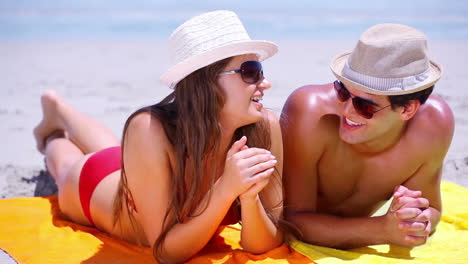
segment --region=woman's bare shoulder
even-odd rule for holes
[[[282,152],[282,137],[279,119],[278,118],[274,112],[269,110],[266,110],[266,120],[269,124],[272,144],[272,148],[278,147],[281,152]]]
[[[274,127],[278,126],[279,128],[279,120],[277,116],[272,110],[266,109],[265,110],[265,120],[269,123],[271,127]]]
[[[171,145],[160,119],[148,112],[143,112],[134,116],[129,123],[125,135],[125,144],[124,149],[131,149],[134,154],[140,158],[150,161],[154,161],[157,158],[167,157],[171,151]]]

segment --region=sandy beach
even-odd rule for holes
[[[36,149],[32,130],[41,119],[40,96],[45,89],[55,89],[68,103],[108,126],[120,137],[125,120],[135,110],[142,106],[155,103],[171,91],[159,82],[159,77],[169,65],[166,42],[158,41],[112,41],[0,41],[0,118],[0,131],[1,145],[3,149],[0,153],[0,198],[47,195],[56,192],[53,182],[44,170],[43,157]],[[264,97],[264,105],[279,115],[286,98],[294,89],[307,84],[322,84],[332,82],[334,79],[328,65],[334,55],[353,48],[355,41],[278,41],[281,53],[264,63],[265,73],[272,83],[273,88],[267,91]],[[444,164],[443,180],[451,181],[468,187],[468,140],[466,136],[468,132],[468,91],[464,84],[468,82],[468,75],[464,69],[468,55],[468,41],[429,41],[429,50],[432,58],[443,66],[445,71],[443,78],[436,86],[435,93],[443,97],[452,108],[456,121],[455,135]]]

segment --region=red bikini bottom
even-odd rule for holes
[[[94,222],[91,216],[90,209],[90,201],[93,193],[97,185],[107,176],[116,171],[121,169],[121,146],[117,146],[104,149],[93,154],[85,163],[81,171],[79,182],[79,192],[81,205],[84,213],[91,224],[95,226]]]

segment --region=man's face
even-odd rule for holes
[[[345,142],[349,144],[359,144],[372,142],[372,141],[385,139],[385,136],[391,133],[395,127],[402,122],[399,111],[395,111],[389,106],[390,102],[387,96],[369,94],[356,89],[349,85],[345,87],[349,91],[350,95],[349,99],[343,102],[337,99],[342,107],[339,131],[340,138]],[[374,112],[371,119],[365,118],[362,113],[358,112],[353,104],[353,97],[359,97],[358,101],[362,99],[370,103]]]

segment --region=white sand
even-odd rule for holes
[[[48,184],[47,177],[43,172],[43,157],[36,150],[32,130],[41,119],[40,94],[47,89],[54,89],[73,106],[110,127],[120,137],[123,125],[128,115],[138,108],[160,100],[171,91],[158,82],[159,77],[169,65],[165,42],[149,41],[141,42],[103,41],[97,42],[71,41],[54,42],[50,41],[22,42],[8,42],[2,41],[0,47],[0,138],[3,151],[0,152],[0,198],[23,196],[43,195],[54,191]],[[352,48],[355,41],[279,41],[280,53],[265,63],[265,73],[274,86],[264,96],[264,104],[279,114],[288,95],[295,89],[306,84],[323,84],[334,80],[328,66],[329,60],[338,53]],[[468,138],[468,94],[468,75],[464,69],[468,55],[468,42],[452,41],[434,41],[429,43],[429,49],[433,59],[444,66],[445,74],[436,87],[435,93],[442,95],[452,108],[456,118],[456,128],[453,141],[445,162],[444,173],[444,180],[453,181],[468,187]]]

